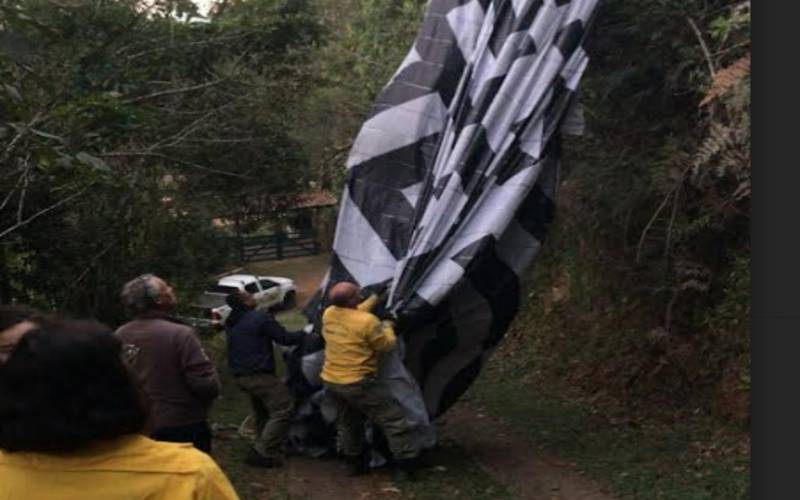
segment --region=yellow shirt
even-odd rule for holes
[[[325,359],[321,375],[323,381],[339,384],[349,384],[361,381],[365,376],[377,372],[377,358],[379,352],[387,352],[394,348],[396,339],[391,323],[381,321],[369,312],[378,300],[374,296],[361,303],[356,309],[331,306],[324,311],[322,321],[322,334],[325,340]]]
[[[0,500],[185,500],[231,500],[239,499],[231,484],[212,458],[188,444],[157,442],[140,435],[133,435],[99,443],[77,453],[63,454],[50,454],[23,452],[11,453],[0,451]]]

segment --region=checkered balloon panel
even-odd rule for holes
[[[410,407],[419,402],[432,418],[442,413],[469,387],[519,311],[521,278],[539,251],[553,217],[559,174],[561,133],[581,133],[583,122],[575,91],[589,61],[583,44],[600,0],[431,0],[413,47],[375,102],[350,151],[330,267],[317,295],[306,310],[312,317],[321,313],[325,291],[335,282],[346,280],[365,286],[391,279],[389,307],[404,318],[400,332],[404,345],[402,368],[386,375],[406,382],[392,386],[395,396]]]

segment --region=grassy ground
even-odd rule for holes
[[[574,397],[568,389],[554,385],[533,386],[521,381],[508,366],[496,363],[489,367],[471,390],[470,395],[490,413],[499,417],[546,453],[574,463],[578,470],[608,485],[613,493],[622,498],[677,500],[736,499],[749,498],[749,444],[741,429],[729,427],[706,417],[699,417],[680,422],[662,422],[636,423],[624,420],[619,422],[605,417],[585,401]]]

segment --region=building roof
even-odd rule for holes
[[[328,190],[320,190],[316,191],[313,191],[301,193],[295,196],[295,199],[289,204],[289,208],[294,209],[310,208],[315,207],[333,206],[337,204],[337,199]]]

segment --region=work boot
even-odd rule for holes
[[[247,456],[244,460],[245,464],[256,467],[271,468],[281,467],[285,464],[282,459],[273,457],[266,457],[262,455],[257,451],[255,449],[251,448]]]
[[[399,459],[394,462],[394,466],[391,475],[393,481],[400,483],[407,482],[411,482],[416,480],[416,473],[419,465],[418,461],[415,457],[414,459]]]
[[[362,454],[355,456],[349,456],[345,458],[348,464],[348,476],[353,477],[363,475],[369,472],[369,468]]]

